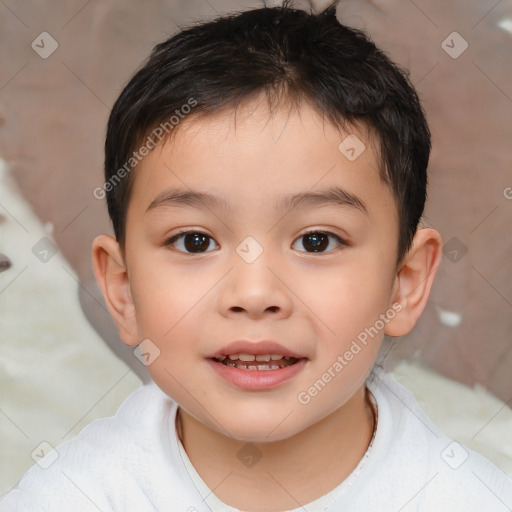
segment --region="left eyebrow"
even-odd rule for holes
[[[280,198],[277,203],[276,208],[277,212],[285,212],[294,209],[298,207],[305,208],[319,207],[332,205],[334,206],[351,207],[356,209],[368,216],[368,210],[364,202],[357,196],[339,187],[331,187],[331,188],[314,192],[305,192],[291,195]]]
[[[332,205],[346,207],[350,207],[360,211],[368,216],[368,210],[364,202],[357,196],[339,187],[331,187],[331,188],[314,192],[311,191],[292,194],[279,198],[276,204],[276,213],[284,213],[296,208],[305,208],[322,207]],[[218,209],[229,211],[229,203],[226,199],[207,193],[189,190],[171,189],[163,192],[156,196],[147,208],[146,213],[153,209],[161,206],[178,207],[188,206],[197,208]]]

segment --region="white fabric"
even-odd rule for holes
[[[23,477],[17,489],[10,492],[0,503],[0,512],[86,512],[211,511],[201,494],[206,486],[194,472],[197,486],[186,467],[191,464],[184,451],[180,452],[175,426],[177,405],[152,383],[135,391],[126,399],[113,417],[94,421],[75,438],[58,447],[58,458],[46,469],[36,465]],[[296,508],[293,512],[317,510],[320,503],[324,512],[396,512],[400,511],[443,512],[503,512],[512,510],[512,480],[482,456],[450,440],[433,425],[418,406],[412,394],[383,370],[376,367],[367,383],[375,399],[378,409],[378,421],[373,446],[353,473],[331,492],[312,503]],[[53,454],[49,454],[38,463],[44,466]],[[220,510],[231,511],[237,510],[226,505]]]

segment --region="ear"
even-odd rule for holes
[[[94,274],[102,293],[108,310],[118,329],[121,340],[127,345],[134,346],[139,344],[135,308],[130,288],[126,265],[119,245],[116,239],[109,235],[100,235],[94,239],[92,246],[92,263]]]
[[[401,308],[396,316],[387,323],[385,333],[392,337],[403,336],[412,330],[427,304],[433,282],[442,258],[442,250],[443,242],[439,232],[431,228],[418,229],[415,235],[410,249],[401,262],[393,285],[392,302],[400,304]]]

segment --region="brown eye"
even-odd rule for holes
[[[198,253],[209,252],[208,250],[212,244],[212,242],[217,245],[211,237],[201,232],[190,231],[182,232],[170,238],[164,245],[174,245],[179,251],[187,253]]]
[[[336,235],[330,233],[318,231],[312,231],[301,236],[297,241],[301,241],[302,247],[308,252],[328,252],[333,249],[331,239],[333,239],[337,245],[333,248],[335,248],[341,245],[347,245],[346,242]]]

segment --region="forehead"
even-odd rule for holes
[[[287,105],[270,112],[267,102],[255,100],[241,104],[237,109],[229,108],[211,114],[191,116],[182,120],[173,136],[147,155],[136,170],[131,199],[140,215],[170,203],[169,197],[185,206],[196,207],[201,204],[230,211],[271,203],[275,214],[299,205],[319,206],[330,194],[332,201],[345,202],[371,217],[379,210],[396,208],[390,190],[381,179],[373,145],[369,142],[367,130],[354,127],[339,130],[305,103],[296,108]]]

